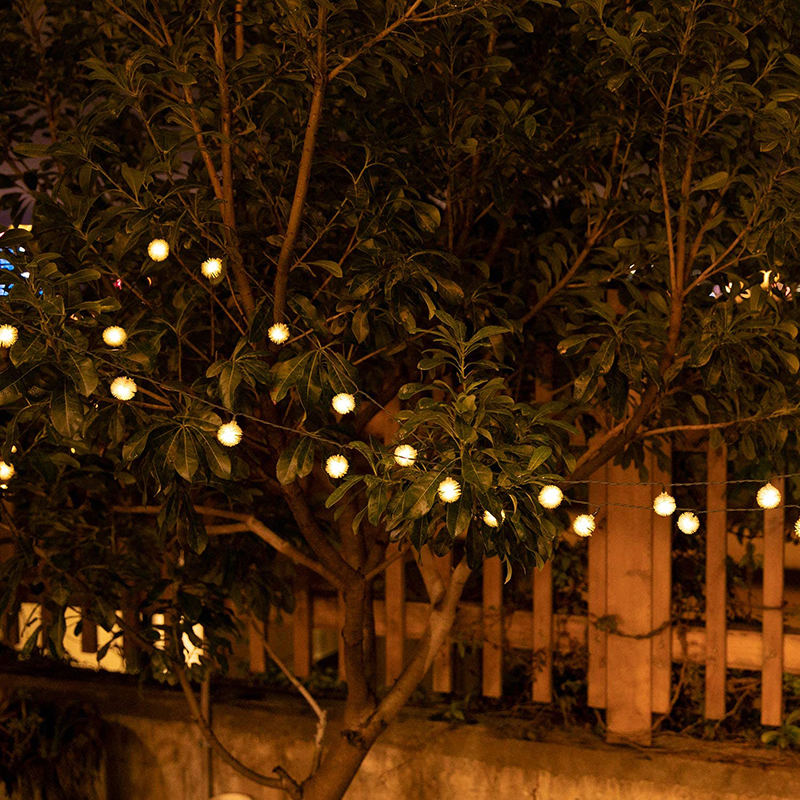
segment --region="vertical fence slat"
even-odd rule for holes
[[[589,706],[596,708],[606,708],[607,701],[607,632],[593,623],[607,614],[607,513],[605,508],[598,517],[596,529],[588,543],[588,666],[587,677]],[[592,509],[598,506],[604,506],[608,499],[608,487],[602,483],[591,483],[589,487],[589,502]],[[608,468],[605,466],[592,475],[592,480],[604,482],[608,480]]]
[[[483,559],[483,637],[482,660],[482,688],[484,696],[497,697],[502,696],[502,652],[503,640],[502,617],[502,588],[503,582],[502,563],[498,557]]]
[[[434,659],[432,680],[433,690],[437,692],[448,693],[452,692],[452,674],[453,670],[452,659],[452,642],[448,639],[436,655]],[[436,559],[436,567],[443,579],[449,581],[452,568],[452,552]]]
[[[401,674],[404,664],[405,626],[405,561],[402,556],[387,567],[385,575],[386,638],[386,680],[387,686],[393,684]],[[397,553],[399,544],[392,544],[387,550],[387,558]]]
[[[122,637],[123,643],[123,656],[125,664],[125,668],[127,672],[137,672],[139,668],[139,647],[133,635],[129,635],[128,631],[135,632],[139,630],[140,626],[137,612],[134,608],[126,603],[122,610],[122,620],[124,624],[124,629]],[[43,630],[46,636],[46,629],[44,621],[43,624]],[[44,609],[43,611],[43,621],[45,618]]]
[[[0,640],[11,646],[17,645],[19,638],[18,612],[16,610],[16,606],[12,605],[8,611],[0,618]],[[4,543],[0,545],[0,564],[12,558],[14,554],[14,543]],[[6,502],[5,505],[9,515],[13,512],[13,508],[12,504]]]
[[[776,726],[781,724],[783,713],[783,629],[784,625],[783,614],[785,535],[785,509],[782,502],[779,508],[764,511],[763,624],[763,652],[761,724]],[[772,481],[780,492],[785,496],[785,479]]]
[[[307,569],[303,567],[298,567],[295,574],[294,587],[293,640],[293,662],[295,675],[300,678],[304,678],[310,675],[313,657],[312,650],[312,634],[311,601],[309,591],[309,575]]]
[[[533,607],[532,622],[533,668],[532,698],[534,702],[549,703],[552,699],[553,633],[552,561],[548,561],[541,570],[534,569],[532,576],[532,601]]]
[[[718,449],[709,448],[707,458],[707,497],[706,536],[707,542],[706,565],[706,653],[705,676],[705,716],[709,719],[720,719],[725,717],[727,649],[726,611],[727,599],[727,571],[726,567],[727,547],[727,518],[726,509],[727,452],[724,445]]]
[[[266,655],[264,646],[264,642],[266,638],[266,629],[263,622],[249,616],[247,626],[248,634],[249,669],[251,673],[260,674],[266,672]]]
[[[638,469],[609,465],[609,481],[616,483],[632,483],[637,485],[613,485],[608,487],[607,530],[607,613],[615,617],[622,636],[610,634],[607,641],[607,668],[610,678],[607,682],[607,737],[609,741],[631,741],[648,746],[652,740],[651,725],[652,663],[650,638],[632,638],[649,633],[652,616],[652,530],[651,486],[640,484]]]
[[[672,549],[671,544],[673,519],[669,517],[661,517],[652,512],[652,607],[651,630],[655,631],[664,626],[662,630],[654,634],[651,641],[652,675],[652,709],[654,713],[664,714],[669,712],[671,683],[672,655],[671,604]],[[658,467],[656,459],[653,454],[652,480],[661,482],[668,488],[671,481],[671,473]],[[651,503],[661,491],[661,486],[653,485],[651,493]],[[664,445],[661,449],[666,449],[669,445]]]
[[[96,653],[98,649],[98,639],[97,624],[90,619],[88,607],[81,610],[81,649],[83,653]]]
[[[346,681],[345,656],[345,644],[343,634],[345,619],[345,601],[342,593],[338,594],[338,626],[339,630],[338,643],[338,677],[339,681]]]

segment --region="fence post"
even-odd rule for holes
[[[343,633],[345,622],[345,603],[343,593],[339,592],[338,597],[338,626],[339,630],[338,643],[338,679],[341,683],[346,681],[345,656],[345,643]]]
[[[293,655],[294,673],[299,678],[304,678],[310,675],[312,664],[312,621],[311,602],[309,588],[309,575],[306,568],[298,565],[296,568],[294,585],[293,640]]]
[[[397,679],[403,670],[404,662],[406,597],[405,596],[405,559],[403,555],[386,568],[385,579],[386,634],[385,641],[386,685],[390,687]],[[398,551],[399,545],[395,543],[387,547],[386,558],[393,557]]]
[[[608,524],[606,504],[608,500],[608,465],[604,466],[592,475],[591,480],[598,482],[589,484],[588,493],[590,508],[604,507],[596,522],[596,529],[588,543],[588,618],[587,622],[588,660],[587,680],[588,686],[588,704],[595,708],[605,708],[607,704],[607,632],[594,623],[607,615],[607,602]]]
[[[727,517],[726,510],[727,451],[724,445],[718,449],[708,448],[707,459],[707,493],[706,538],[707,542],[706,565],[706,654],[705,677],[705,716],[709,719],[720,719],[724,717],[726,700],[727,636],[726,608],[727,604]]]
[[[434,658],[433,671],[433,690],[437,692],[446,693],[452,692],[452,641],[448,638]],[[451,552],[435,559],[435,565],[444,582],[449,582],[451,576],[453,556]]]
[[[503,639],[502,616],[502,563],[498,557],[483,559],[483,637],[482,660],[482,689],[484,696],[497,697],[502,696],[502,651]]]
[[[783,715],[783,651],[784,647],[783,614],[785,535],[785,508],[782,502],[778,507],[764,511],[763,619],[762,625],[763,639],[762,696],[761,721],[762,725],[776,726],[781,724]],[[785,479],[772,481],[785,498]]]
[[[634,467],[623,468],[616,465],[608,465],[609,482],[632,484],[608,486],[607,529],[607,614],[615,617],[621,635],[610,634],[607,641],[607,740],[613,742],[631,741],[645,746],[651,743],[652,652],[650,638],[631,638],[649,634],[652,616],[652,527],[651,486],[640,484],[638,470]]]
[[[548,703],[552,702],[553,633],[552,560],[548,560],[542,569],[534,569],[532,573],[532,606],[533,675],[532,698],[534,702]]]
[[[670,701],[672,658],[671,599],[672,591],[671,581],[672,565],[672,517],[661,517],[652,512],[652,607],[651,630],[655,631],[664,626],[663,630],[654,634],[651,641],[652,675],[652,712],[662,714],[669,713]],[[665,488],[670,486],[672,480],[671,471],[661,470],[658,466],[655,454],[652,454],[652,480],[662,482]],[[651,491],[651,504],[662,490],[661,485],[653,484]],[[671,447],[666,443],[662,447],[671,455]]]

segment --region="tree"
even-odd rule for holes
[[[183,4],[98,1],[92,11],[30,2],[4,14],[17,61],[28,66],[6,90],[8,192],[3,201],[18,222],[33,198],[33,234],[9,230],[0,241],[16,271],[0,315],[19,332],[0,377],[6,424],[2,457],[17,470],[6,494],[15,506],[5,521],[16,552],[3,566],[2,610],[37,588],[50,617],[48,648],[61,656],[65,606],[76,594],[90,600],[90,615],[110,631],[116,623],[145,650],[143,669],[180,684],[199,725],[220,756],[255,780],[303,798],[341,798],[371,746],[418,686],[453,624],[463,585],[484,556],[502,558],[508,572],[544,564],[568,518],[537,500],[542,485],[584,480],[612,457],[636,462],[667,433],[688,428],[726,437],[741,463],[794,457],[797,439],[796,316],[790,268],[796,251],[799,59],[790,49],[798,13],[791,2],[766,3],[754,10],[707,2],[541,4],[520,2],[268,2]],[[230,606],[264,621],[271,605],[291,607],[291,596],[272,566],[276,551],[315,572],[343,594],[347,704],[343,723],[306,779],[235,762],[203,718],[191,682],[223,670],[236,624]],[[375,684],[374,583],[390,560],[393,542],[413,551],[430,595],[431,616],[419,648],[394,686],[378,699]],[[187,666],[182,642],[199,622],[205,631],[201,664]],[[430,559],[453,549],[459,558],[449,580],[440,579]],[[125,344],[110,347],[102,337],[110,325],[124,328]],[[134,397],[109,391],[119,376],[135,380]],[[62,38],[79,64],[55,65]],[[231,421],[244,433],[240,443],[222,435]],[[154,238],[168,242],[168,257],[147,248]],[[535,379],[556,401],[535,402]],[[138,608],[132,620],[115,615],[123,603]]]

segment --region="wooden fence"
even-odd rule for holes
[[[676,519],[657,517],[650,509],[654,496],[670,483],[670,476],[659,471],[653,456],[649,465],[652,484],[640,484],[638,471],[609,465],[596,475],[589,488],[589,507],[601,506],[594,535],[584,543],[588,550],[588,616],[567,616],[553,608],[552,564],[531,575],[532,608],[524,610],[504,608],[502,564],[496,559],[487,559],[482,568],[482,602],[462,602],[450,643],[438,654],[433,665],[432,688],[439,692],[451,692],[454,678],[453,642],[463,640],[482,648],[482,692],[490,698],[503,695],[503,654],[510,649],[530,652],[532,677],[531,696],[535,703],[551,702],[554,653],[588,649],[588,699],[590,706],[605,710],[609,740],[650,743],[653,716],[670,710],[672,665],[687,661],[705,666],[705,717],[720,720],[726,714],[726,678],[729,668],[761,672],[761,720],[764,725],[780,725],[783,714],[783,672],[800,674],[800,634],[784,632],[784,561],[789,521],[783,507],[763,512],[763,622],[760,630],[727,629],[726,563],[728,536],[726,512],[726,454],[723,450],[707,452],[706,514],[702,518],[706,533],[705,626],[688,627],[672,625],[672,538]],[[385,599],[375,601],[374,614],[378,637],[385,637],[385,674],[387,683],[393,682],[401,672],[414,640],[422,637],[430,605],[406,600],[405,555],[388,566],[385,576]],[[312,632],[316,629],[341,630],[344,609],[335,596],[312,594],[307,573],[300,569],[295,580],[291,638],[294,672],[301,678],[309,675],[313,666]],[[252,672],[264,671],[263,626],[249,625],[249,661]],[[79,648],[84,652],[96,652],[98,641],[95,625],[84,624]],[[452,554],[437,559],[437,568],[446,577],[453,567]],[[129,666],[135,659],[135,645],[126,641],[122,649]],[[339,665],[343,664],[340,636]],[[784,495],[783,482],[775,482]]]

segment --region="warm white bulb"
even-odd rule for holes
[[[794,535],[796,538],[800,538],[800,518],[797,518],[799,519],[795,522],[794,529]]]
[[[394,459],[397,464],[404,467],[412,466],[415,462],[418,454],[417,450],[412,445],[398,445],[394,451]]]
[[[551,509],[557,508],[561,503],[563,499],[563,493],[561,489],[554,485],[545,485],[540,491],[538,497],[539,502],[544,508]]]
[[[127,401],[132,399],[136,393],[138,388],[134,380],[128,377],[120,376],[115,379],[111,384],[110,389],[112,395],[122,401]]]
[[[355,408],[355,399],[353,395],[348,393],[339,393],[332,398],[332,408],[338,413],[342,415],[352,412]]]
[[[284,323],[274,323],[268,330],[268,338],[275,344],[283,344],[289,339],[290,333],[288,326]]]
[[[699,519],[693,512],[683,512],[679,517],[677,523],[679,529],[685,534],[690,535],[696,533],[699,528]]]
[[[202,263],[201,267],[201,271],[204,276],[209,279],[217,278],[222,272],[222,261],[217,258],[209,258]]]
[[[575,533],[581,537],[587,537],[591,536],[595,529],[595,520],[593,515],[587,514],[581,514],[576,517],[573,523],[573,529]]]
[[[340,454],[331,456],[327,459],[325,468],[328,475],[332,478],[342,478],[348,471],[349,467],[349,463],[346,457]]]
[[[17,448],[16,445],[13,445],[11,449],[11,453],[13,454],[17,452]]]
[[[6,461],[0,461],[0,480],[4,481],[8,481],[14,476],[16,471],[13,465],[5,462]]]
[[[763,509],[772,509],[777,507],[781,501],[781,494],[779,490],[769,482],[759,489],[756,500],[759,506]]]
[[[461,488],[459,484],[455,479],[449,477],[440,482],[438,489],[438,495],[441,500],[446,503],[451,503],[457,501],[461,495]]]
[[[111,326],[104,329],[102,336],[104,343],[110,347],[120,347],[126,343],[128,337],[125,329],[119,326]]]
[[[483,514],[483,522],[488,526],[494,528],[498,528],[500,524],[495,516],[489,511],[485,510]],[[506,517],[505,512],[501,510],[501,520],[504,521]]]
[[[155,238],[149,244],[147,250],[149,256],[152,260],[158,262],[163,261],[169,256],[169,244],[165,239]]]
[[[663,517],[667,517],[673,514],[676,509],[676,501],[671,495],[665,492],[661,492],[654,500],[653,507],[656,514]]]
[[[18,329],[11,325],[2,325],[0,328],[0,347],[9,348],[18,340]]]
[[[243,432],[241,428],[235,421],[231,421],[220,426],[217,431],[217,438],[220,443],[227,447],[232,447],[238,445],[242,438]]]

